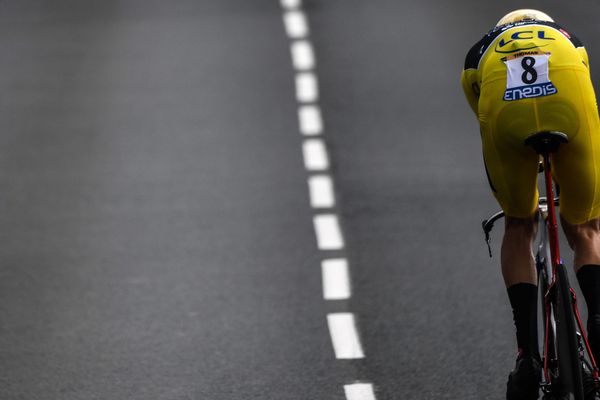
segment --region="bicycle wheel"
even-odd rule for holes
[[[574,317],[571,293],[565,266],[561,264],[557,268],[556,306],[554,313],[556,324],[556,346],[558,362],[557,367],[558,374],[555,388],[558,394],[565,400],[584,400],[583,384],[575,321]]]
[[[551,266],[547,265],[550,259],[549,257],[545,258],[541,258],[538,252],[537,262],[538,278],[538,284],[540,300],[541,318],[541,324],[543,335],[542,345],[544,348],[544,357],[548,359],[548,362],[551,376],[556,376],[556,371],[555,362],[557,358],[556,353],[555,339],[556,335],[556,325],[551,311],[548,316],[546,305],[546,295],[550,286],[550,275]],[[545,349],[545,344],[548,343],[549,345],[548,349]],[[546,331],[546,323],[548,323],[548,328]]]
[[[551,307],[549,311],[546,308],[546,295],[550,287],[552,268],[550,264],[551,257],[549,247],[540,245],[536,257],[536,266],[538,274],[538,282],[541,310],[541,325],[543,334],[542,339],[543,357],[544,367],[547,362],[548,370],[548,376],[544,375],[543,378],[544,383],[542,400],[559,400],[558,396],[555,396],[555,392],[554,385],[548,385],[551,383],[555,384],[558,376],[557,367],[556,342],[556,326],[554,317]],[[550,304],[554,304],[555,294],[551,293]],[[546,349],[546,342],[548,346]]]

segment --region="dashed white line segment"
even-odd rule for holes
[[[285,12],[284,17],[284,23],[288,36],[293,39],[300,39],[305,37],[308,35],[309,31],[306,15],[301,11],[295,10]]]
[[[318,82],[316,77],[314,73],[310,72],[303,72],[297,74],[296,79],[296,95],[298,103],[313,103],[319,100],[319,93]]]
[[[347,400],[375,400],[375,396],[374,392],[373,385],[369,383],[355,383],[353,384],[344,385],[345,394]]]
[[[319,250],[340,250],[344,248],[344,241],[341,232],[337,215],[333,214],[322,214],[314,216],[314,224]]]
[[[306,40],[302,40],[291,43],[291,49],[292,61],[295,69],[299,71],[304,71],[312,69],[315,67],[315,58],[313,48],[310,42]]]
[[[299,107],[298,113],[300,126],[300,130],[303,135],[309,136],[318,135],[323,132],[323,125],[321,111],[319,106],[313,105],[304,105]]]
[[[287,10],[295,9],[299,8],[302,4],[301,0],[280,0],[280,3],[283,8]]]
[[[343,258],[337,259],[327,259],[322,261],[322,271],[323,293],[324,299],[329,300],[344,300],[351,297],[350,281],[347,260]]]
[[[308,179],[309,193],[312,208],[331,208],[335,206],[335,199],[332,178],[328,175],[322,174],[324,175],[316,175],[312,176]]]
[[[357,359],[364,358],[364,354],[357,331],[354,314],[350,313],[332,313],[327,316],[328,323],[336,359]]]
[[[304,141],[303,146],[303,155],[304,159],[305,167],[308,171],[323,171],[329,169],[329,156],[323,141],[320,139],[312,139]]]

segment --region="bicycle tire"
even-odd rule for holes
[[[547,265],[549,258],[544,259],[538,256],[538,282],[541,310],[541,324],[543,335],[542,345],[547,352],[543,354],[549,361],[549,366],[551,375],[555,375],[554,359],[556,361],[555,332],[556,325],[555,327],[554,319],[551,312],[547,316],[546,301],[546,295],[550,286],[550,272],[551,266]],[[546,330],[546,326],[547,318],[549,318],[548,325],[548,330]],[[548,349],[545,349],[546,341],[549,345]]]
[[[556,279],[556,306],[554,313],[556,324],[556,346],[558,362],[557,365],[558,372],[556,389],[559,395],[566,400],[584,400],[583,382],[576,330],[571,293],[567,275],[566,267],[561,264],[556,267],[557,274]]]

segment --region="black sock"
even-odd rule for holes
[[[538,293],[537,286],[529,283],[518,283],[507,288],[508,295],[513,312],[513,317],[516,329],[517,343],[522,355],[527,356],[532,356],[539,358],[538,336],[537,327],[537,303]]]
[[[588,310],[588,320],[587,324],[588,332],[588,339],[595,357],[600,356],[600,265],[585,265],[578,270],[577,277],[581,290],[586,302]]]

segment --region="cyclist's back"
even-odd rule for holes
[[[529,400],[538,398],[538,382],[540,374],[540,358],[537,337],[537,276],[531,250],[536,231],[535,217],[538,205],[537,178],[539,157],[533,149],[524,145],[524,140],[531,135],[543,131],[560,131],[568,135],[568,140],[553,157],[553,175],[561,187],[561,219],[570,245],[575,251],[575,267],[580,285],[588,306],[588,331],[593,353],[600,356],[600,120],[588,67],[588,56],[581,42],[552,20],[548,15],[536,10],[517,10],[508,14],[468,52],[462,74],[462,85],[468,101],[479,121],[484,160],[491,190],[507,216],[501,254],[502,271],[513,313],[519,350],[515,369],[509,376],[507,400]]]
[[[581,42],[556,23],[547,21],[527,20],[495,28],[470,50],[466,59],[462,82],[469,103],[477,115],[481,126],[485,162],[496,197],[507,214],[516,217],[529,217],[537,206],[535,187],[537,157],[528,149],[523,147],[523,141],[527,136],[540,131],[561,131],[568,135],[569,143],[556,159],[556,177],[563,191],[561,213],[570,223],[578,224],[600,215],[600,179],[600,166],[593,163],[594,158],[600,155],[600,123],[596,106],[596,100],[588,69],[588,56]]]

